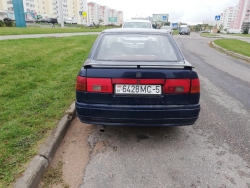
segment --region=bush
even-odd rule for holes
[[[245,28],[245,31],[244,29],[243,34],[248,34],[248,32],[249,28]]]
[[[4,27],[5,26],[4,21],[0,20],[0,27]]]
[[[4,23],[6,27],[14,27],[15,25],[13,21],[5,21]]]

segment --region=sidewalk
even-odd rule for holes
[[[98,35],[102,32],[82,32],[80,33],[61,33],[45,34],[35,34],[19,35],[14,35],[0,36],[0,40],[19,39],[28,38],[34,38],[51,37],[67,37],[72,36],[89,35]]]
[[[235,35],[236,36],[224,34],[216,34],[219,36],[211,37],[208,38],[225,38],[232,39],[236,39],[250,43],[250,37],[237,36]]]

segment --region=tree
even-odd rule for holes
[[[250,28],[246,27],[243,32],[243,34],[248,34],[249,29]]]
[[[166,26],[170,26],[170,22],[165,22],[164,25]]]
[[[219,29],[222,30],[223,30],[224,26],[223,24],[220,24]]]
[[[101,19],[99,19],[99,23],[97,24],[101,25],[102,22],[103,24],[103,20]]]

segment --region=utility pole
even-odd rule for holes
[[[16,27],[26,27],[26,23],[24,13],[23,0],[12,0],[14,11],[16,23]]]
[[[61,24],[60,22],[61,25],[61,28],[65,27],[64,26],[63,12],[63,5],[62,1],[64,0],[59,0],[59,8],[58,6],[59,10],[59,16]]]

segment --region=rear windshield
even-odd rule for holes
[[[160,61],[158,62],[165,61],[178,61],[179,59],[178,52],[175,51],[174,44],[167,36],[161,35],[143,35],[133,34],[125,35],[119,34],[121,35],[104,35],[100,44],[98,50],[95,55],[95,60],[106,61]]]
[[[180,27],[180,30],[189,28],[187,27]]]
[[[124,24],[123,28],[151,28],[151,23],[145,22],[128,22],[124,23]]]

